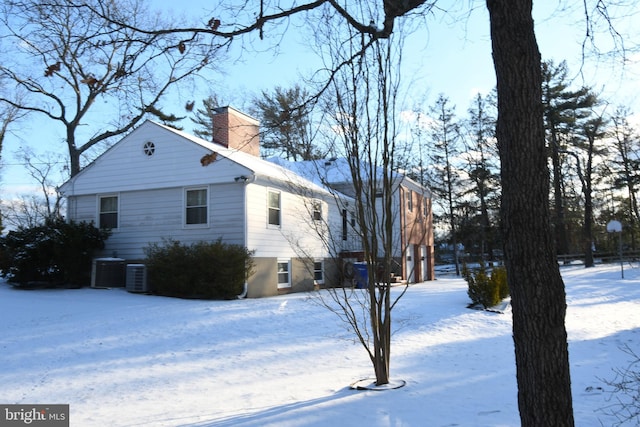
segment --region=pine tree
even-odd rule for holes
[[[325,155],[314,145],[310,125],[310,109],[308,105],[309,93],[298,85],[296,85],[289,89],[277,86],[272,93],[265,91],[255,101],[256,108],[254,113],[259,118],[263,129],[262,140],[262,147],[268,155],[280,156],[293,161],[318,159]]]
[[[213,142],[214,127],[213,118],[216,113],[216,109],[221,105],[215,95],[211,95],[202,101],[203,107],[197,109],[194,115],[191,119],[192,122],[200,127],[196,128],[192,131],[195,135],[203,139]]]
[[[612,168],[615,175],[614,187],[618,189],[626,189],[627,195],[626,206],[619,210],[629,212],[628,217],[631,240],[631,248],[636,251],[636,234],[638,226],[640,222],[640,212],[637,194],[640,183],[640,137],[637,132],[631,125],[627,118],[632,114],[627,108],[618,108],[615,112],[612,118],[613,127],[612,132],[616,154],[616,158],[612,163]]]
[[[604,154],[603,150],[598,148],[596,144],[605,137],[607,121],[601,116],[590,119],[582,124],[576,139],[576,148],[581,149],[583,154],[582,156],[575,156],[578,174],[581,184],[584,201],[584,215],[582,231],[582,241],[585,257],[585,267],[593,267],[594,263],[593,254],[593,187],[596,173],[596,169],[594,160],[596,156]]]
[[[562,255],[570,252],[565,206],[565,192],[564,188],[565,180],[563,169],[566,147],[570,142],[578,120],[588,116],[596,101],[588,88],[584,87],[576,91],[569,90],[567,63],[563,62],[556,66],[552,61],[542,62],[542,96],[547,143],[552,166],[552,172],[554,203],[553,220],[557,252]]]
[[[467,172],[471,186],[468,191],[468,195],[472,197],[473,208],[471,228],[467,228],[463,235],[471,235],[480,241],[480,252],[483,258],[485,253],[489,253],[489,259],[493,259],[493,250],[498,236],[494,226],[497,222],[493,214],[499,210],[499,166],[496,162],[498,156],[495,144],[495,100],[490,96],[484,97],[478,93],[468,111],[469,117],[465,124],[466,132],[464,157],[467,163],[465,168]]]
[[[458,256],[457,213],[457,195],[461,187],[461,178],[454,161],[460,153],[460,127],[455,116],[455,107],[450,106],[448,98],[441,94],[430,109],[430,113],[432,120],[431,129],[431,137],[429,143],[429,152],[428,156],[431,164],[431,176],[430,183],[434,196],[434,200],[442,200],[444,204],[443,208],[451,233],[451,242],[453,246],[456,269],[456,274],[460,276],[460,270]]]

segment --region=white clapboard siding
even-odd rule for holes
[[[234,182],[234,178],[251,172],[247,168],[222,156],[207,166],[202,166],[201,158],[213,152],[206,147],[151,121],[147,121],[108,150],[78,175],[63,185],[62,190],[65,195],[89,194],[171,187],[175,187],[177,183],[182,186],[198,185],[205,182],[213,184]],[[143,148],[147,142],[152,142],[154,146],[153,156],[146,155]]]
[[[320,238],[318,229],[312,220],[309,205],[314,198],[294,193],[290,187],[268,186],[254,184],[247,186],[247,211],[250,212],[247,227],[247,245],[249,249],[255,250],[255,257],[303,257],[307,256],[321,258],[329,256],[328,250],[324,244],[326,238]],[[268,216],[267,195],[269,190],[281,192],[281,227],[276,227],[268,224]],[[322,201],[323,223],[329,215],[341,215],[335,206],[330,207],[330,203]],[[341,224],[341,219],[334,218],[331,222],[337,224]]]
[[[209,221],[208,225],[184,226],[184,187],[141,191],[128,191],[115,193],[119,198],[118,228],[113,229],[104,249],[102,255],[123,257],[129,259],[140,259],[144,257],[144,248],[151,243],[158,243],[165,239],[172,239],[188,244],[200,241],[214,241],[220,238],[227,243],[244,244],[244,226],[242,214],[242,185],[235,183],[224,185],[213,185],[207,186],[209,190]],[[71,219],[97,222],[98,202],[98,194],[89,196],[80,196],[73,199],[73,209],[68,213]]]

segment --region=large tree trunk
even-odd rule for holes
[[[551,229],[548,197],[549,191],[549,174],[547,163],[541,94],[541,63],[531,15],[532,0],[486,0],[490,15],[493,56],[497,79],[498,101],[497,137],[501,161],[502,197],[501,217],[505,244],[505,258],[513,308],[513,332],[516,358],[519,408],[522,426],[574,426],[566,331],[564,324],[566,308],[564,285],[559,272]]]

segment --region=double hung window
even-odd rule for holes
[[[187,189],[185,192],[185,225],[200,225],[208,223],[208,217],[207,188],[199,188],[197,189]]]
[[[281,193],[278,191],[268,190],[268,225],[280,227],[281,223]]]
[[[290,260],[279,259],[277,265],[277,285],[278,289],[291,287],[290,272]]]
[[[103,196],[99,197],[99,219],[98,217],[99,228],[104,229],[118,229],[118,196],[114,195],[110,196]]]

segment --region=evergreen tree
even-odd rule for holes
[[[496,222],[494,217],[499,208],[499,165],[495,163],[498,157],[495,141],[495,99],[491,96],[483,96],[478,93],[468,111],[469,117],[465,124],[466,132],[464,157],[467,164],[465,168],[468,175],[471,186],[468,191],[473,209],[471,226],[461,231],[462,235],[480,242],[480,253],[483,258],[487,253],[492,260],[497,237]],[[464,244],[469,247],[469,240]]]
[[[605,130],[607,123],[603,117],[599,116],[586,121],[580,128],[576,140],[576,147],[582,150],[582,156],[575,155],[578,175],[581,183],[582,192],[584,199],[584,215],[582,231],[582,241],[585,257],[585,267],[593,267],[594,263],[593,254],[593,244],[594,240],[593,233],[593,213],[594,209],[593,202],[593,189],[596,172],[595,164],[594,160],[596,156],[604,154],[603,150],[598,148],[596,144],[606,136]]]
[[[448,98],[440,94],[434,105],[429,109],[432,122],[428,156],[430,163],[430,183],[434,196],[433,201],[442,201],[446,219],[450,229],[451,237],[450,241],[453,246],[456,269],[456,275],[460,274],[458,255],[457,214],[458,197],[461,186],[461,179],[459,171],[454,162],[460,154],[460,126],[455,117],[455,107],[450,105]]]
[[[637,193],[640,186],[640,137],[635,129],[629,124],[628,117],[632,114],[627,108],[617,108],[612,119],[613,126],[612,131],[613,142],[615,146],[616,156],[615,160],[611,164],[613,169],[612,171],[615,177],[614,182],[614,188],[619,189],[625,189],[627,194],[627,199],[624,207],[620,211],[628,211],[627,219],[629,224],[632,250],[636,250],[636,234],[638,226],[640,222],[640,212]]]
[[[191,119],[192,122],[200,127],[193,129],[193,133],[200,138],[213,142],[214,127],[213,118],[216,113],[216,109],[221,106],[215,95],[211,95],[202,101],[203,108],[198,108]],[[187,106],[192,108],[192,105],[188,104]]]
[[[588,88],[583,87],[576,91],[569,90],[567,63],[563,62],[556,66],[552,61],[542,62],[542,97],[547,143],[552,166],[553,194],[553,220],[557,252],[562,255],[570,252],[569,241],[565,208],[564,177],[563,168],[566,156],[563,155],[574,131],[578,120],[588,116],[596,101]]]
[[[277,86],[272,93],[263,90],[262,95],[254,100],[256,106],[254,113],[260,120],[263,131],[262,136],[262,147],[267,155],[280,156],[292,161],[317,159],[325,156],[313,143],[312,133],[310,129],[311,111],[308,103],[309,95],[306,90],[297,85],[289,89]]]

